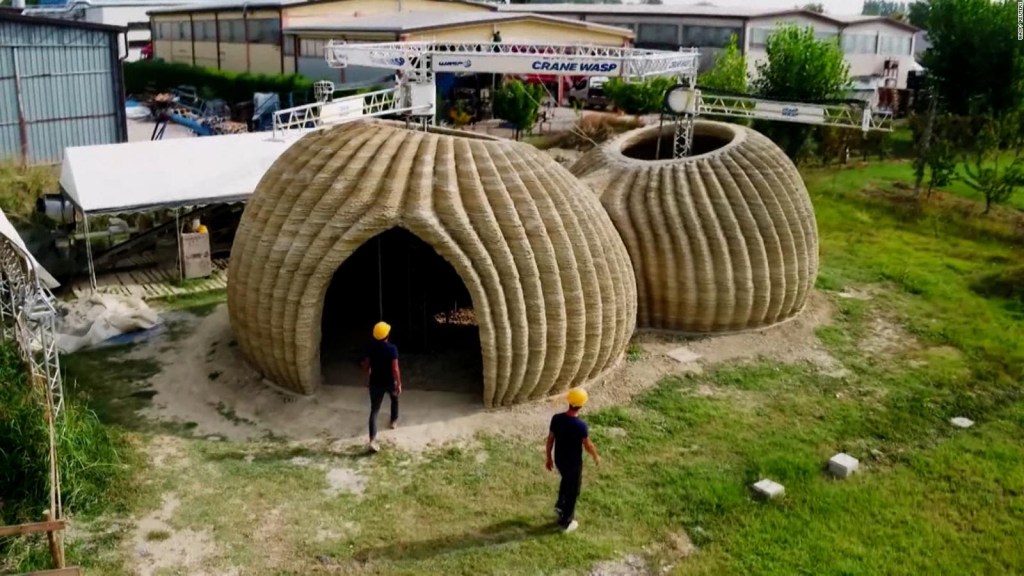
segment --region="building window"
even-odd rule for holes
[[[281,42],[280,33],[281,35],[280,21],[276,18],[263,18],[259,19],[248,19],[249,32],[248,36],[250,43],[271,44],[277,45]]]
[[[284,37],[283,53],[287,56],[291,56],[295,55],[295,46],[297,39],[295,36],[288,35]]]
[[[845,53],[854,54],[875,54],[877,45],[877,36],[870,34],[844,34],[842,37],[842,48]]]
[[[305,57],[310,57],[323,59],[325,57],[326,41],[324,40],[310,39],[302,39],[300,42],[300,56]]]
[[[815,33],[815,39],[819,41],[831,42],[836,40],[838,33],[834,32],[823,32],[819,31]]]
[[[178,33],[176,39],[181,40],[191,40],[192,36],[191,21],[185,21],[177,23]]]
[[[879,48],[878,53],[882,55],[910,55],[911,51],[911,38],[907,37],[879,36]]]
[[[750,47],[765,47],[767,44],[767,38],[772,34],[772,29],[766,28],[755,28],[751,30],[750,43]]]
[[[240,19],[223,19],[219,21],[220,33],[220,41],[223,43],[245,43],[245,32],[244,21]]]
[[[193,23],[195,40],[205,42],[216,42],[216,23],[211,20],[209,21],[196,21]]]
[[[734,28],[710,26],[683,26],[683,46],[694,47],[701,47],[718,48],[727,46],[732,35],[736,35],[738,40],[743,32],[738,28]]]
[[[678,26],[671,24],[647,24],[641,23],[638,28],[637,41],[650,45],[663,45],[678,46],[679,41],[678,36]]]

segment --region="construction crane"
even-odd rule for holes
[[[332,41],[325,48],[325,58],[332,68],[359,66],[396,70],[396,86],[380,91],[333,99],[333,83],[320,81],[315,88],[316,102],[274,113],[274,133],[319,127],[370,117],[403,115],[426,126],[432,123],[437,109],[435,74],[440,73],[484,73],[519,75],[540,74],[560,76],[603,76],[634,80],[656,76],[675,77],[678,83],[666,96],[666,110],[676,124],[673,152],[675,158],[688,156],[692,148],[693,120],[700,115],[732,116],[862,129],[866,132],[876,130],[891,131],[891,117],[871,110],[869,106],[786,103],[743,97],[703,94],[696,87],[700,53],[694,48],[676,52],[605,46],[548,44],[405,42],[352,44]]]

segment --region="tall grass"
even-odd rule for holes
[[[7,523],[38,521],[49,503],[48,461],[49,437],[43,408],[44,392],[29,383],[19,357],[11,344],[0,342],[0,500],[0,521]],[[101,424],[94,413],[68,400],[58,421],[57,434],[62,493],[65,512],[84,514],[111,506],[120,500],[129,477],[131,450],[122,437]],[[0,542],[0,555],[4,551]]]
[[[27,219],[34,213],[36,200],[41,194],[56,192],[58,176],[55,168],[43,166],[25,167],[13,162],[0,162],[0,208],[11,219]]]

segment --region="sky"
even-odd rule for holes
[[[725,7],[742,7],[791,8],[804,5],[807,1],[791,0],[706,0],[715,5]],[[827,12],[837,14],[860,14],[864,0],[814,0],[822,4]],[[693,5],[701,0],[663,0],[665,4]]]

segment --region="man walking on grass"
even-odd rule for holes
[[[572,388],[567,395],[569,409],[552,417],[546,444],[546,467],[549,472],[556,467],[561,477],[558,498],[555,507],[559,525],[566,532],[572,532],[578,528],[578,522],[574,519],[575,509],[581,486],[584,448],[597,466],[601,463],[595,447],[589,438],[588,426],[577,416],[589,397],[583,388]]]
[[[385,395],[390,396],[390,429],[397,426],[399,415],[398,397],[402,390],[401,377],[399,368],[397,347],[389,342],[390,325],[384,322],[378,322],[373,329],[373,340],[362,363],[363,369],[368,372],[367,386],[369,390],[371,405],[369,421],[369,449],[377,453],[380,449],[376,441],[377,430],[376,421]]]

